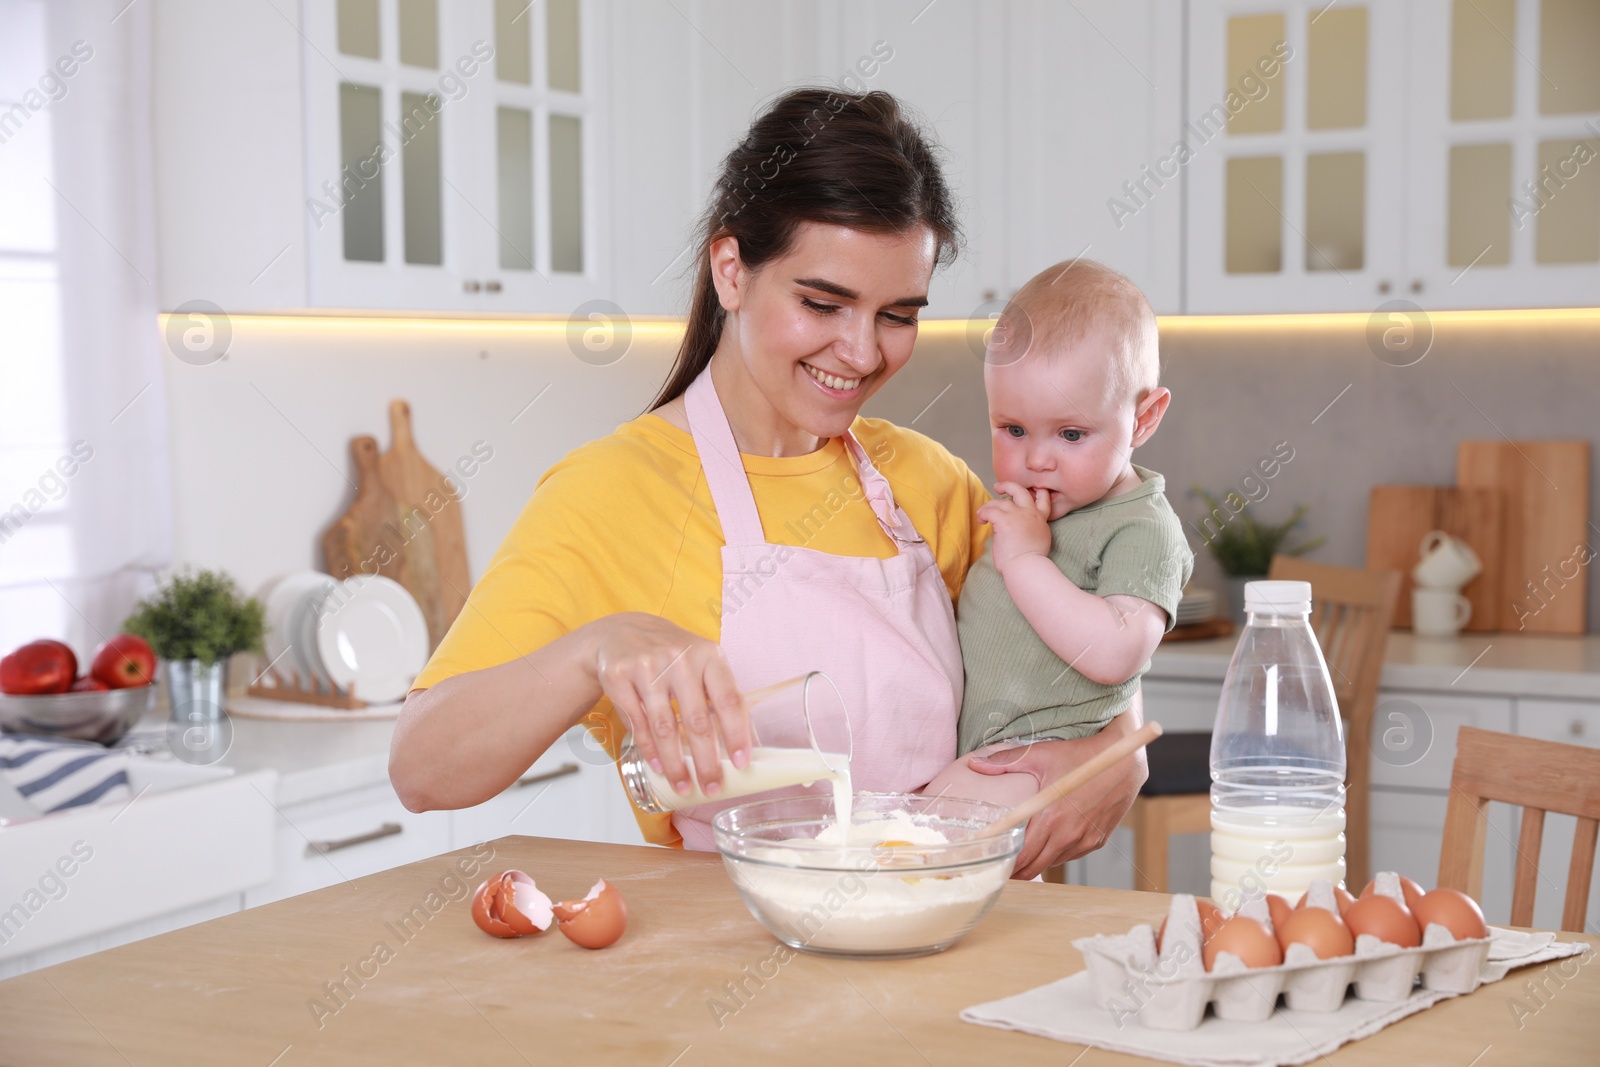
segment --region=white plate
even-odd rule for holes
[[[326,574],[319,576],[321,581],[311,586],[301,598],[290,614],[290,629],[294,642],[294,655],[299,661],[303,675],[327,685],[331,684],[331,676],[323,664],[317,641],[318,618],[326,600],[338,589],[341,583]]]
[[[355,685],[355,697],[374,703],[401,700],[428,659],[428,637],[426,623],[418,604],[408,591],[389,578],[361,576],[341,582],[317,615],[316,644],[323,665],[332,681],[342,687]]]
[[[304,640],[298,636],[294,614],[304,597],[332,580],[328,575],[313,571],[301,571],[282,576],[263,589],[267,631],[263,640],[267,663],[287,680],[292,672],[298,671],[303,679],[309,678],[309,670],[303,655]]]

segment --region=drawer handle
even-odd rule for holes
[[[384,838],[401,834],[404,828],[400,823],[386,822],[376,829],[343,839],[308,842],[308,853],[325,854]]]
[[[554,770],[537,774],[529,775],[520,779],[515,783],[516,787],[525,787],[549,781],[579,773],[581,769],[579,765],[568,761]]]

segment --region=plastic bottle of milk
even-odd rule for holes
[[[1344,809],[1346,758],[1338,706],[1324,657],[1309,623],[1312,589],[1307,581],[1256,581],[1245,585],[1247,622],[1227,671],[1211,745],[1212,900],[1227,911],[1268,890],[1296,901],[1314,879],[1326,878],[1340,885],[1345,875]]]

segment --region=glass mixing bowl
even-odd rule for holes
[[[852,839],[868,834],[872,842],[845,845],[814,840],[835,821],[832,795],[816,794],[755,801],[717,813],[712,822],[715,843],[730,877],[753,915],[779,940],[797,950],[824,956],[902,958],[937,953],[956,943],[978,923],[1005,887],[1023,842],[1023,826],[985,838],[978,834],[1007,809],[973,800],[890,793],[855,793]],[[913,843],[904,839],[926,836],[933,829],[947,839],[942,843]]]

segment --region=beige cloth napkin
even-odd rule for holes
[[[1132,1019],[1119,1026],[1113,1014],[1096,1006],[1086,971],[1017,995],[971,1007],[960,1013],[964,1021],[1198,1067],[1271,1067],[1307,1063],[1452,995],[1418,989],[1409,999],[1391,1004],[1348,999],[1337,1013],[1299,1012],[1281,1007],[1265,1022],[1229,1022],[1209,1014],[1194,1031],[1164,1031],[1147,1028]],[[1525,933],[1490,926],[1490,954],[1480,971],[1480,984],[1499,980],[1514,968],[1587,952],[1587,944],[1557,942],[1552,932]]]

